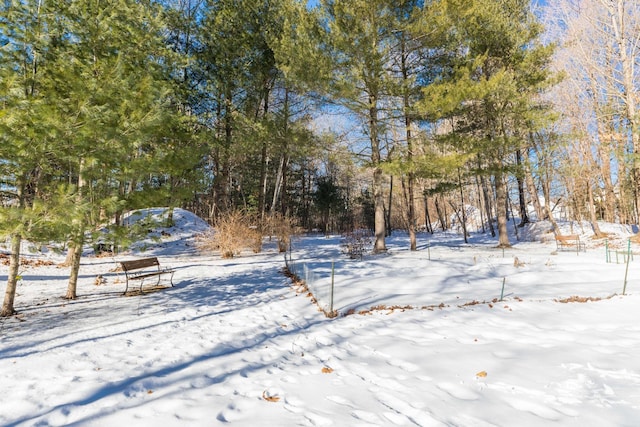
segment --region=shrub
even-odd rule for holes
[[[279,252],[286,252],[289,246],[291,239],[291,237],[294,233],[294,226],[291,218],[278,214],[274,214],[266,219],[264,229],[271,236],[275,236],[277,240]]]
[[[197,242],[198,249],[202,251],[213,252],[219,251],[223,258],[232,258],[238,255],[245,249],[251,249],[255,253],[261,252],[262,246],[262,237],[259,231],[254,227],[252,227],[252,220],[251,216],[240,210],[230,212],[219,218],[214,229],[200,236]]]
[[[373,243],[373,238],[370,230],[359,229],[352,232],[346,233],[343,235],[342,244],[343,252],[353,259],[359,258],[361,259]]]

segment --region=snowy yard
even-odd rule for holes
[[[413,426],[528,426],[551,425],[635,426],[640,418],[640,254],[629,265],[626,296],[621,296],[627,265],[605,262],[603,242],[587,241],[587,253],[557,252],[555,242],[542,243],[534,228],[526,242],[517,242],[505,252],[494,248],[495,242],[476,238],[466,245],[458,234],[420,235],[420,251],[409,253],[407,239],[399,235],[389,240],[389,254],[352,261],[340,253],[339,237],[301,237],[294,240],[292,258],[316,272],[317,293],[328,294],[332,261],[335,268],[334,307],[341,315],[330,320],[282,274],[284,259],[268,241],[264,252],[227,260],[193,251],[193,235],[203,227],[184,211],[176,216],[180,221],[161,244],[111,258],[86,257],[82,263],[77,301],[65,301],[64,296],[68,270],[55,267],[62,256],[26,254],[25,259],[53,261],[53,265],[24,265],[16,299],[18,316],[0,321],[0,426],[120,425],[205,426],[230,424],[236,426]],[[174,266],[176,287],[139,296],[122,297],[124,274],[114,271],[118,260],[157,255],[165,266]],[[561,302],[574,296],[596,300],[584,302]],[[0,266],[0,281],[6,284],[7,266]],[[504,282],[504,302],[499,300]],[[322,294],[318,304],[327,304]]]

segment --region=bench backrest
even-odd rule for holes
[[[154,266],[159,266],[159,261],[157,257],[152,257],[150,258],[146,258],[129,261],[121,261],[120,263],[124,271],[130,271],[138,269],[146,268]]]
[[[567,236],[561,235],[556,235],[556,240],[563,241],[565,241],[569,240],[574,241],[579,240],[579,235],[565,235]]]

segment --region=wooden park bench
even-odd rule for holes
[[[565,235],[567,236],[560,235],[556,235],[555,238],[558,251],[574,251],[579,252],[581,251],[586,252],[586,247],[584,243],[580,241],[579,235]]]
[[[170,268],[161,268],[157,257],[151,257],[128,261],[121,261],[120,264],[125,274],[126,280],[126,286],[124,294],[127,294],[129,286],[129,281],[138,280],[140,281],[140,291],[142,294],[142,289],[145,279],[153,278],[153,277],[157,278],[155,285],[157,287],[160,283],[161,276],[165,275],[169,275],[169,281],[172,287],[174,286],[172,280],[175,270]]]

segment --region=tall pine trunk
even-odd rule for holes
[[[492,212],[492,207],[491,198],[489,194],[489,188],[486,177],[482,174],[480,177],[484,202],[486,213],[487,223],[489,227],[490,233],[493,238],[496,235],[494,226],[493,221],[494,216]]]
[[[519,201],[519,206],[521,222],[518,226],[523,227],[530,222],[529,219],[527,209],[523,176],[524,174],[522,149],[518,149],[516,152],[516,157],[518,168],[516,177],[517,181]]]
[[[375,238],[374,249],[374,253],[386,252],[386,244],[385,239],[386,233],[385,220],[384,197],[382,185],[383,171],[379,166],[375,168],[373,175],[374,201],[374,207],[375,211],[374,218],[374,232]]]
[[[6,317],[14,315],[16,312],[14,308],[14,303],[19,275],[20,257],[20,250],[22,238],[20,233],[14,233],[11,237],[11,249],[10,262],[7,283],[4,300],[0,313],[0,317]]]
[[[82,208],[83,202],[83,196],[85,184],[84,172],[84,159],[80,159],[79,163],[78,180],[78,185],[76,195],[77,204],[76,208],[79,209],[74,220],[75,235],[73,238],[73,246],[69,248],[71,254],[71,269],[65,299],[73,299],[77,298],[77,283],[79,275],[80,262],[82,254],[84,242],[84,236],[86,224],[84,208]]]
[[[386,235],[385,208],[385,204],[383,188],[383,172],[381,166],[381,159],[380,144],[378,132],[378,106],[376,96],[370,95],[369,100],[370,104],[369,113],[369,129],[372,153],[372,163],[374,168],[373,175],[374,215],[374,229],[375,241],[373,250],[375,254],[387,251],[385,239]]]
[[[69,249],[72,254],[71,267],[67,290],[65,297],[67,299],[77,299],[77,286],[79,274],[80,264],[82,253],[84,240],[81,236],[77,238],[79,239],[74,242],[74,247]]]
[[[10,316],[16,313],[14,306],[15,297],[17,289],[17,283],[19,279],[19,273],[22,235],[20,231],[16,231],[11,234],[11,247],[10,262],[5,296],[0,314],[0,318]],[[23,178],[17,181],[18,209],[24,209],[26,204],[25,185],[26,180],[24,176]]]
[[[424,198],[424,202],[425,208],[424,212],[425,216],[425,223],[426,231],[432,234],[434,233],[433,228],[431,223],[429,207],[429,199],[425,191]]]
[[[507,226],[508,222],[507,217],[507,189],[504,180],[503,172],[496,172],[494,177],[496,194],[496,209],[498,228],[498,238],[499,240],[498,247],[503,248],[509,247],[511,246],[508,235],[508,230]]]
[[[408,88],[403,90],[403,101],[406,139],[407,141],[407,161],[409,165],[408,180],[408,228],[410,244],[410,250],[414,252],[417,248],[416,233],[415,195],[414,197],[415,187],[415,174],[413,170],[413,156],[412,123],[411,118],[409,114],[411,110],[411,105]],[[401,40],[401,64],[403,83],[408,87],[407,83],[409,80],[409,72],[407,63],[408,55],[406,50],[405,35],[403,34]]]
[[[534,179],[528,149],[524,149],[522,152],[522,156],[523,168],[525,180],[527,191],[532,202],[534,209],[536,213],[537,220],[543,220],[547,219],[546,214],[543,210],[540,200],[538,192]],[[530,137],[532,140],[533,138],[531,135]]]
[[[388,202],[388,206],[386,212],[386,235],[387,237],[392,235],[392,216],[393,194],[394,178],[392,174],[390,177],[389,185]]]

